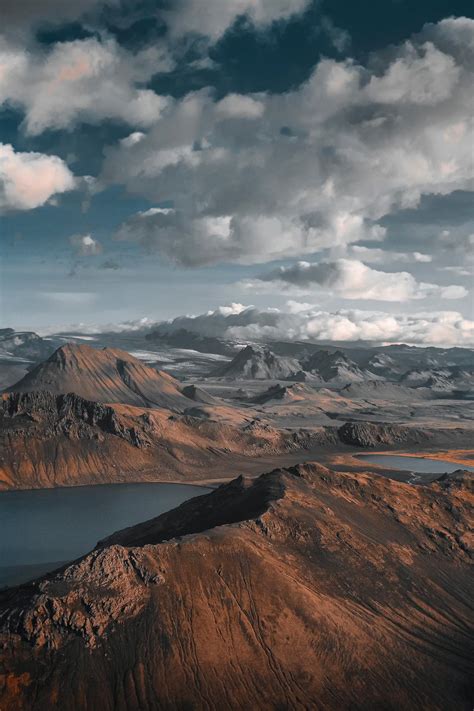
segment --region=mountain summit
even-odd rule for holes
[[[118,403],[148,407],[157,406],[179,411],[189,406],[189,401],[180,393],[178,382],[171,376],[146,365],[126,352],[118,349],[106,348],[99,350],[88,345],[68,343],[59,348],[45,361],[8,389],[11,392],[49,391],[54,394],[65,394],[71,392],[91,401],[109,403]]]
[[[239,379],[268,379],[283,380],[295,375],[301,369],[297,360],[291,358],[287,358],[275,355],[269,348],[248,345],[240,351],[239,351],[232,361],[219,369],[216,374],[221,377],[225,377]]]

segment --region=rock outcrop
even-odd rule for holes
[[[433,433],[427,430],[396,425],[365,422],[348,422],[338,429],[338,437],[344,443],[352,446],[370,448],[377,447],[381,445],[390,446],[396,445],[427,444],[433,437]]]

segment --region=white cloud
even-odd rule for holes
[[[264,104],[251,97],[237,94],[230,94],[216,104],[216,111],[218,115],[224,118],[241,118],[254,119],[259,118],[263,115],[265,108]]]
[[[101,243],[93,238],[89,233],[85,235],[74,235],[70,237],[70,242],[79,256],[93,256],[101,254],[103,252]]]
[[[50,50],[30,52],[23,48],[0,40],[0,103],[9,103],[25,110],[25,128],[30,135],[38,135],[48,128],[59,129],[69,128],[79,120],[95,122],[107,119],[117,119],[136,126],[147,127],[156,121],[169,100],[148,89],[139,88],[140,84],[147,81],[154,73],[171,67],[170,60],[165,50],[155,47],[134,55],[125,51],[112,39],[101,40],[94,38],[58,43]]]
[[[443,266],[439,268],[440,270],[455,274],[455,275],[465,277],[473,277],[473,270],[466,269],[465,267],[459,266]]]
[[[468,292],[464,287],[453,285],[442,287],[435,284],[419,282],[408,272],[387,272],[374,269],[357,260],[340,259],[333,261],[324,261],[313,263],[302,261],[288,267],[280,267],[246,282],[248,288],[258,288],[263,284],[271,284],[275,289],[288,288],[307,293],[320,288],[347,299],[401,302],[435,296],[445,299],[459,299],[465,297]]]
[[[414,262],[421,263],[430,263],[433,259],[432,255],[418,252],[398,252],[387,249],[377,248],[370,248],[358,245],[351,245],[343,251],[349,257],[357,259],[372,264],[389,264],[395,262],[407,263],[410,264]]]
[[[43,205],[53,196],[74,189],[75,185],[75,178],[65,163],[59,157],[33,152],[16,152],[10,144],[0,144],[0,212],[12,210],[29,210]]]
[[[438,50],[430,41],[418,47],[408,41],[401,50],[402,55],[393,62],[382,76],[372,76],[365,90],[369,98],[377,103],[390,104],[401,102],[424,105],[433,105],[450,97],[460,76],[460,69],[452,57]]]
[[[216,40],[231,25],[238,16],[244,16],[256,26],[265,26],[276,20],[288,18],[295,14],[302,12],[309,4],[311,0],[205,0],[176,0],[164,15],[172,33],[177,36],[189,33],[201,34]]]
[[[443,287],[438,287],[439,293],[442,299],[450,299],[454,300],[463,298],[467,296],[469,292],[465,287],[458,285],[451,285]]]
[[[229,313],[223,307],[198,316],[184,316],[158,325],[158,329],[169,332],[184,328],[203,335],[234,338],[240,340],[272,340],[279,339],[292,340],[351,341],[358,340],[382,343],[406,343],[418,345],[461,346],[474,346],[474,321],[463,318],[460,313],[451,311],[405,314],[390,314],[379,311],[365,311],[357,309],[341,309],[331,312],[321,310],[314,306],[291,301],[286,312],[275,309],[260,310],[253,307],[239,308],[237,313],[231,308]]]
[[[135,131],[130,134],[126,137],[120,140],[120,144],[126,148],[130,147],[138,143],[145,137],[144,133],[139,131]]]
[[[117,146],[107,152],[103,181],[125,183],[128,189],[153,201],[173,200],[175,211],[171,219],[131,219],[119,232],[162,252],[175,261],[190,265],[209,264],[221,261],[260,262],[274,258],[302,256],[326,249],[344,248],[364,240],[383,242],[385,231],[378,221],[402,209],[416,207],[423,195],[444,195],[471,188],[473,177],[471,115],[474,21],[463,18],[426,26],[420,35],[403,45],[373,57],[368,67],[352,61],[321,60],[306,83],[288,94],[242,96],[232,95],[217,103],[209,90],[192,93],[180,100],[170,102],[146,136],[133,146]],[[407,261],[427,262],[430,256],[413,250]]]

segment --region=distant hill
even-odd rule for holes
[[[429,398],[431,394],[429,390],[424,389],[416,390],[402,384],[378,380],[370,380],[362,382],[354,382],[345,386],[340,390],[340,394],[347,398],[366,399],[377,399],[391,401],[395,402],[400,401],[411,401],[423,398]]]
[[[120,403],[148,407],[156,406],[182,412],[190,403],[179,389],[179,382],[169,375],[145,365],[125,351],[109,348],[99,350],[83,344],[66,344],[55,351],[48,360],[40,364],[15,384],[7,388],[11,392],[47,391],[56,394],[65,394],[71,392],[92,401],[108,403]]]
[[[379,376],[367,370],[363,370],[352,360],[340,350],[334,352],[322,351],[313,353],[310,357],[302,362],[303,369],[319,376],[326,382],[343,385],[354,382],[361,382],[367,380],[376,380]]]
[[[424,389],[428,389],[434,394],[443,395],[448,395],[454,393],[474,391],[474,364],[470,367],[452,366],[448,366],[442,369],[431,368],[419,369],[413,369],[406,372],[400,377],[400,383],[405,386],[415,390]]]
[[[220,367],[213,373],[217,377],[224,377],[234,379],[252,379],[283,380],[291,378],[297,374],[302,368],[296,359],[277,356],[267,347],[261,347],[248,345],[235,355],[231,362]]]

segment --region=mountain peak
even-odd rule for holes
[[[272,352],[268,346],[258,346],[249,344],[237,353],[231,362],[219,368],[216,374],[221,377],[226,377],[236,379],[267,379],[284,380],[293,376],[300,370],[300,366],[297,360],[289,358],[278,356]]]
[[[12,392],[48,391],[57,394],[74,393],[94,402],[119,403],[149,407],[157,406],[179,411],[184,410],[188,405],[186,398],[180,393],[177,381],[169,375],[146,365],[125,351],[112,348],[97,349],[86,344],[66,343],[60,347],[44,362],[40,364],[8,390]]]

